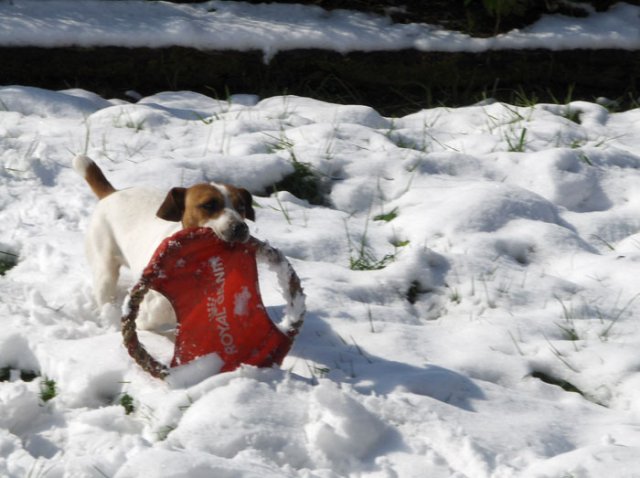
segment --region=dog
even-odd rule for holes
[[[99,200],[98,204],[93,213],[86,235],[86,255],[92,271],[95,300],[100,307],[117,301],[117,285],[122,265],[128,267],[136,278],[140,276],[157,248],[165,238],[174,234],[182,228],[205,227],[211,228],[220,239],[227,242],[247,242],[250,234],[246,220],[255,221],[252,195],[246,189],[227,184],[203,183],[188,187],[174,187],[167,194],[157,190],[136,187],[117,191],[107,179],[97,164],[85,155],[79,155],[72,160],[75,171],[83,177]],[[144,329],[155,329],[164,326],[175,326],[175,316],[167,300],[159,294],[150,291],[143,303],[147,310],[139,316],[138,327]]]

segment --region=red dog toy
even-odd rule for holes
[[[159,246],[139,281],[130,291],[128,307],[122,319],[122,334],[129,353],[141,367],[155,377],[165,378],[170,370],[151,356],[138,340],[135,323],[141,301],[149,289],[157,290],[171,302],[177,317],[178,325],[172,367],[185,364],[196,358],[212,353],[218,354],[223,363],[221,372],[233,370],[242,364],[264,367],[282,363],[302,325],[305,311],[303,294],[299,279],[282,253],[266,244],[252,237],[246,243],[232,244],[222,241],[208,227],[183,230],[168,238]],[[277,327],[271,320],[261,300],[257,275],[256,256],[270,265],[276,272],[286,300],[285,317]]]

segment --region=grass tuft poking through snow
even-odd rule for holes
[[[126,414],[128,415],[134,413],[135,409],[134,400],[132,396],[127,393],[123,393],[118,402],[123,408],[124,409]]]
[[[6,272],[17,265],[18,259],[18,255],[8,252],[4,251],[0,251],[0,276],[5,275]]]
[[[317,205],[321,205],[325,203],[319,177],[313,170],[310,164],[301,162],[296,160],[292,160],[293,172],[285,177],[277,183],[268,189],[272,192],[285,191],[289,192],[298,198],[306,200],[311,204]]]
[[[40,399],[45,403],[55,398],[58,394],[57,386],[56,381],[46,377],[42,377],[40,384]]]

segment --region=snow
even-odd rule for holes
[[[428,109],[400,118],[385,118],[366,106],[333,104],[289,95],[264,99],[243,96],[222,102],[188,92],[161,93],[134,103],[104,99],[84,90],[54,91],[9,85],[0,89],[0,250],[19,255],[18,264],[0,278],[0,367],[12,370],[0,387],[0,475],[11,477],[211,477],[457,477],[636,476],[640,441],[640,287],[636,280],[640,272],[640,139],[640,108],[615,114],[595,103],[519,107],[490,101],[469,107]],[[163,189],[203,181],[234,182],[254,192],[257,220],[251,226],[252,234],[284,252],[300,277],[307,297],[305,323],[281,369],[242,368],[231,373],[213,374],[221,366],[214,355],[179,368],[164,382],[145,374],[127,354],[119,330],[119,304],[99,310],[94,302],[82,242],[95,199],[71,165],[77,153],[94,158],[118,189],[141,185]],[[293,171],[293,158],[310,165],[327,187],[327,205],[315,207],[285,191],[266,196],[265,189]],[[262,297],[275,320],[286,310],[275,272],[260,268]],[[173,352],[170,340],[146,330],[139,335],[155,357],[168,362]],[[55,382],[57,395],[45,404],[39,391],[46,377]],[[570,392],[540,379],[566,381],[583,393]],[[133,400],[134,412],[127,415],[120,401],[125,395]],[[20,371],[38,371],[35,381],[22,380]],[[358,259],[372,270],[352,270],[349,265]],[[120,296],[136,279],[125,274]]]
[[[206,50],[260,50],[267,62],[281,50],[318,48],[343,52],[358,51],[415,49],[423,51],[484,51],[498,49],[530,49],[541,48],[557,50],[584,48],[607,48],[640,49],[639,7],[619,2],[606,12],[591,11],[588,18],[579,19],[558,15],[545,16],[533,25],[521,30],[515,30],[490,38],[474,38],[462,33],[444,30],[429,24],[394,24],[386,17],[344,10],[325,11],[319,7],[293,4],[248,4],[241,2],[215,0],[191,5],[129,0],[120,1],[90,0],[79,2],[72,0],[13,0],[0,3],[0,46],[64,47],[69,46],[89,47],[108,46],[153,48],[175,46],[190,47]]]
[[[613,114],[600,104],[578,102],[520,107],[490,101],[463,108],[434,108],[391,119],[364,105],[336,105],[308,98],[236,95],[223,102],[192,92],[162,92],[131,103],[76,89],[54,91],[18,86],[0,87],[0,224],[0,260],[17,254],[19,263],[0,278],[0,476],[95,477],[425,477],[637,477],[640,448],[640,325],[640,286],[635,285],[640,266],[640,139],[640,109]],[[281,369],[245,368],[217,375],[222,363],[214,353],[173,369],[165,382],[144,373],[126,353],[119,330],[121,304],[96,307],[82,244],[95,199],[71,165],[81,153],[94,158],[118,188],[141,186],[164,189],[209,180],[246,186],[255,195],[257,219],[251,233],[284,253],[302,280],[307,302],[287,296],[288,268],[260,266],[260,289],[271,316],[285,328],[307,308],[305,323]],[[267,62],[281,49],[320,48],[345,52],[414,48],[425,51],[478,51],[513,48],[640,48],[640,7],[621,3],[583,19],[551,15],[524,29],[482,39],[425,25],[393,25],[387,18],[340,10],[329,12],[310,6],[212,1],[190,5],[137,1],[12,0],[0,3],[0,46],[102,46],[261,50]],[[267,196],[266,189],[294,171],[294,159],[310,165],[327,194],[325,206],[315,206],[284,191]],[[168,363],[174,351],[166,333],[138,332],[152,356]],[[56,397],[45,402],[41,391],[48,381],[55,384]],[[125,271],[119,297],[138,279]],[[127,415],[123,399],[132,400],[133,412]],[[247,298],[238,295],[236,306],[242,308]]]

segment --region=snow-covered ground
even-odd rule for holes
[[[2,87],[0,97],[0,250],[19,255],[19,263],[0,278],[0,368],[10,368],[9,379],[0,383],[0,476],[17,477],[467,477],[639,477],[640,445],[640,109],[614,114],[599,105],[583,102],[522,108],[491,102],[457,109],[435,108],[392,120],[365,106],[341,106],[289,95],[264,99],[241,95],[222,102],[189,92],[161,93],[131,104],[79,90],[56,92],[23,87]],[[75,154],[86,152],[95,159],[118,188],[144,184],[162,189],[216,179],[242,185],[254,192],[257,218],[251,233],[284,251],[301,277],[307,296],[308,312],[304,328],[281,369],[244,369],[211,377],[190,386],[156,380],[137,367],[123,349],[116,308],[96,309],[82,243],[95,198],[70,165]],[[263,190],[293,171],[294,160],[311,165],[326,190],[327,206],[312,206],[284,191],[267,197]],[[274,316],[281,311],[282,297],[263,270],[264,299]],[[172,354],[169,341],[147,332],[141,336],[159,357]],[[46,378],[55,383],[57,395],[45,403],[40,389]],[[132,398],[135,411],[127,415],[121,398]],[[36,371],[40,376],[29,382],[25,371]],[[373,270],[352,270],[355,262]]]
[[[138,0],[119,1],[97,0],[13,0],[0,2],[0,45],[49,47],[72,46],[92,47],[97,46],[152,47],[182,46],[204,49],[262,50],[267,61],[280,50],[316,48],[345,52],[352,51],[393,50],[412,48],[425,51],[484,51],[494,49],[521,49],[542,48],[556,50],[582,48],[611,48],[640,49],[640,7],[619,2],[606,12],[591,11],[589,17],[579,19],[560,15],[546,16],[530,27],[489,38],[477,38],[425,24],[392,24],[388,18],[364,13],[342,10],[327,11],[319,7],[290,4],[252,4],[218,0],[186,5]]]
[[[364,106],[339,106],[304,98],[236,96],[223,102],[187,92],[162,93],[131,104],[78,90],[59,92],[6,86],[0,90],[0,261],[20,259],[0,281],[0,476],[17,477],[401,477],[640,477],[640,285],[635,282],[640,266],[640,110],[613,114],[597,104],[577,103],[520,108],[495,102],[458,109],[438,108],[391,120]],[[81,243],[95,199],[69,165],[77,153],[91,154],[119,188],[144,184],[164,189],[209,180],[228,181],[249,188],[256,196],[257,220],[251,232],[285,252],[300,275],[308,298],[307,322],[282,369],[243,369],[192,383],[154,380],[134,364],[121,343],[118,308],[96,308]],[[546,17],[527,29],[483,40],[425,25],[393,25],[383,17],[297,5],[254,5],[216,0],[192,6],[138,1],[11,0],[0,3],[0,46],[186,46],[204,49],[262,49],[266,61],[281,49],[323,48],[341,51],[402,49],[472,51],[506,48],[640,48],[640,7],[621,4],[585,19]],[[326,193],[326,206],[312,206],[284,191],[268,197],[263,191],[293,171],[295,160],[310,165]],[[282,313],[282,298],[269,271],[260,270],[264,297],[274,318]],[[162,335],[140,333],[156,357],[169,359],[173,346]],[[45,402],[45,383],[55,384],[55,397]],[[135,280],[128,275],[120,294]]]

